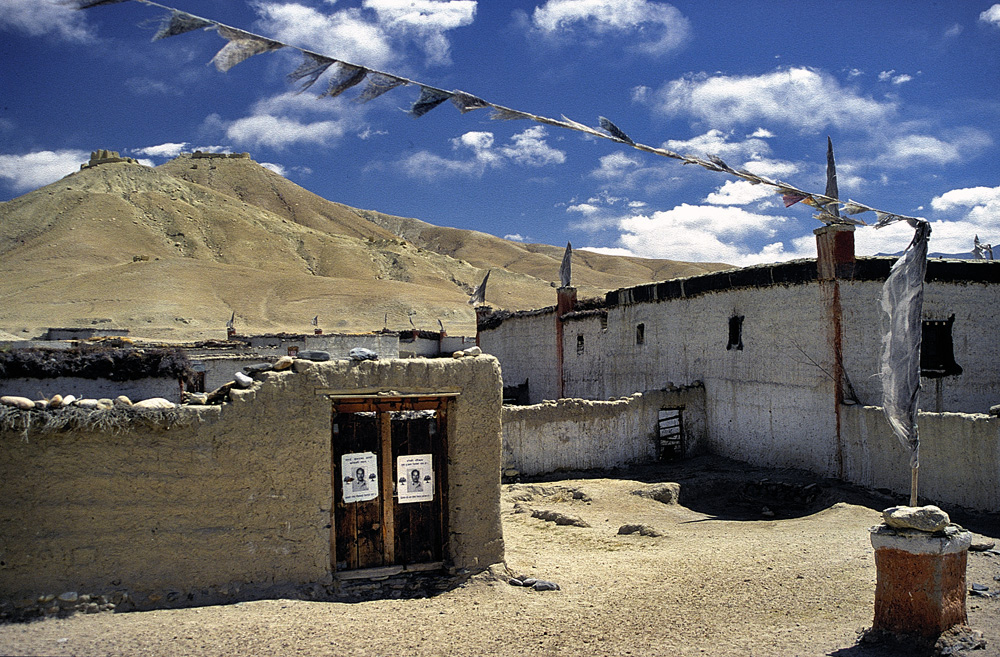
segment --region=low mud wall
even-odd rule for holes
[[[935,503],[947,509],[950,504],[983,511],[996,511],[1000,506],[1000,418],[982,414],[942,413],[921,413],[917,416],[920,445],[919,492],[920,504]],[[885,488],[901,495],[901,503],[907,501],[910,488],[909,455],[892,432],[880,406],[844,406],[841,410],[845,480],[871,488]]]
[[[292,371],[265,373],[251,389],[232,392],[232,401],[222,406],[178,407],[170,422],[155,426],[139,422],[120,432],[104,433],[80,428],[46,433],[31,430],[0,433],[0,616],[34,605],[60,605],[59,595],[68,594],[62,604],[76,604],[76,594],[129,609],[202,604],[280,595],[308,586],[329,587],[333,581],[331,545],[331,401],[319,389],[357,390],[361,392],[450,390],[458,393],[448,414],[448,535],[445,560],[452,572],[476,572],[504,559],[499,503],[501,389],[498,362],[489,357],[459,359],[314,363],[297,359]]]
[[[657,429],[658,411],[663,408],[683,408],[683,422],[687,454],[700,449],[705,435],[705,405],[704,388],[699,385],[669,390],[649,391],[609,401],[596,401],[580,399],[564,399],[527,406],[503,406],[503,467],[528,476],[564,470],[607,469],[656,460],[658,456]]]

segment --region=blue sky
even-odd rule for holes
[[[557,119],[562,115],[592,127],[606,116],[637,142],[699,157],[718,155],[731,165],[822,194],[827,136],[832,137],[837,156],[840,196],[886,211],[924,217],[932,222],[931,251],[954,253],[971,251],[974,233],[984,242],[1000,245],[1000,4],[962,0],[947,2],[659,2],[652,0],[252,0],[165,0],[165,5],[322,54],[445,89],[461,89],[499,105]],[[94,148],[108,148],[155,166],[185,150],[249,151],[256,160],[325,198],[350,205],[520,240],[661,258],[752,264],[814,255],[815,210],[800,203],[787,209],[772,189],[577,132],[524,120],[492,120],[489,108],[461,113],[448,102],[417,119],[405,112],[420,94],[418,86],[399,87],[366,104],[355,102],[358,86],[335,98],[319,98],[325,79],[301,94],[286,76],[302,62],[301,52],[288,48],[257,55],[223,73],[208,63],[226,42],[216,31],[198,31],[150,42],[166,11],[133,1],[76,11],[46,0],[0,0],[0,201],[13,198],[76,170]],[[882,230],[858,228],[858,253],[899,252],[913,233],[904,223]]]

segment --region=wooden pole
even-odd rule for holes
[[[913,507],[917,506],[918,488],[918,479],[919,465],[911,467],[911,483],[910,506]]]

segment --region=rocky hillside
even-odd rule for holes
[[[131,162],[111,162],[88,167],[57,182],[0,205],[0,330],[26,338],[49,327],[101,325],[128,328],[135,336],[179,340],[221,337],[232,312],[240,332],[311,331],[310,320],[317,315],[326,331],[367,331],[384,327],[435,329],[440,319],[452,335],[474,333],[474,315],[466,299],[488,269],[493,269],[487,296],[489,304],[512,310],[552,305],[562,247],[517,244],[478,232],[436,227],[424,222],[355,209],[317,196],[245,157],[180,157],[155,169]],[[573,278],[581,297],[596,296],[611,288],[719,269],[722,265],[680,263],[575,252]]]

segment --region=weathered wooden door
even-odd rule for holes
[[[332,422],[332,480],[334,491],[334,509],[331,536],[335,571],[443,562],[446,531],[446,455],[447,397],[334,398]]]

